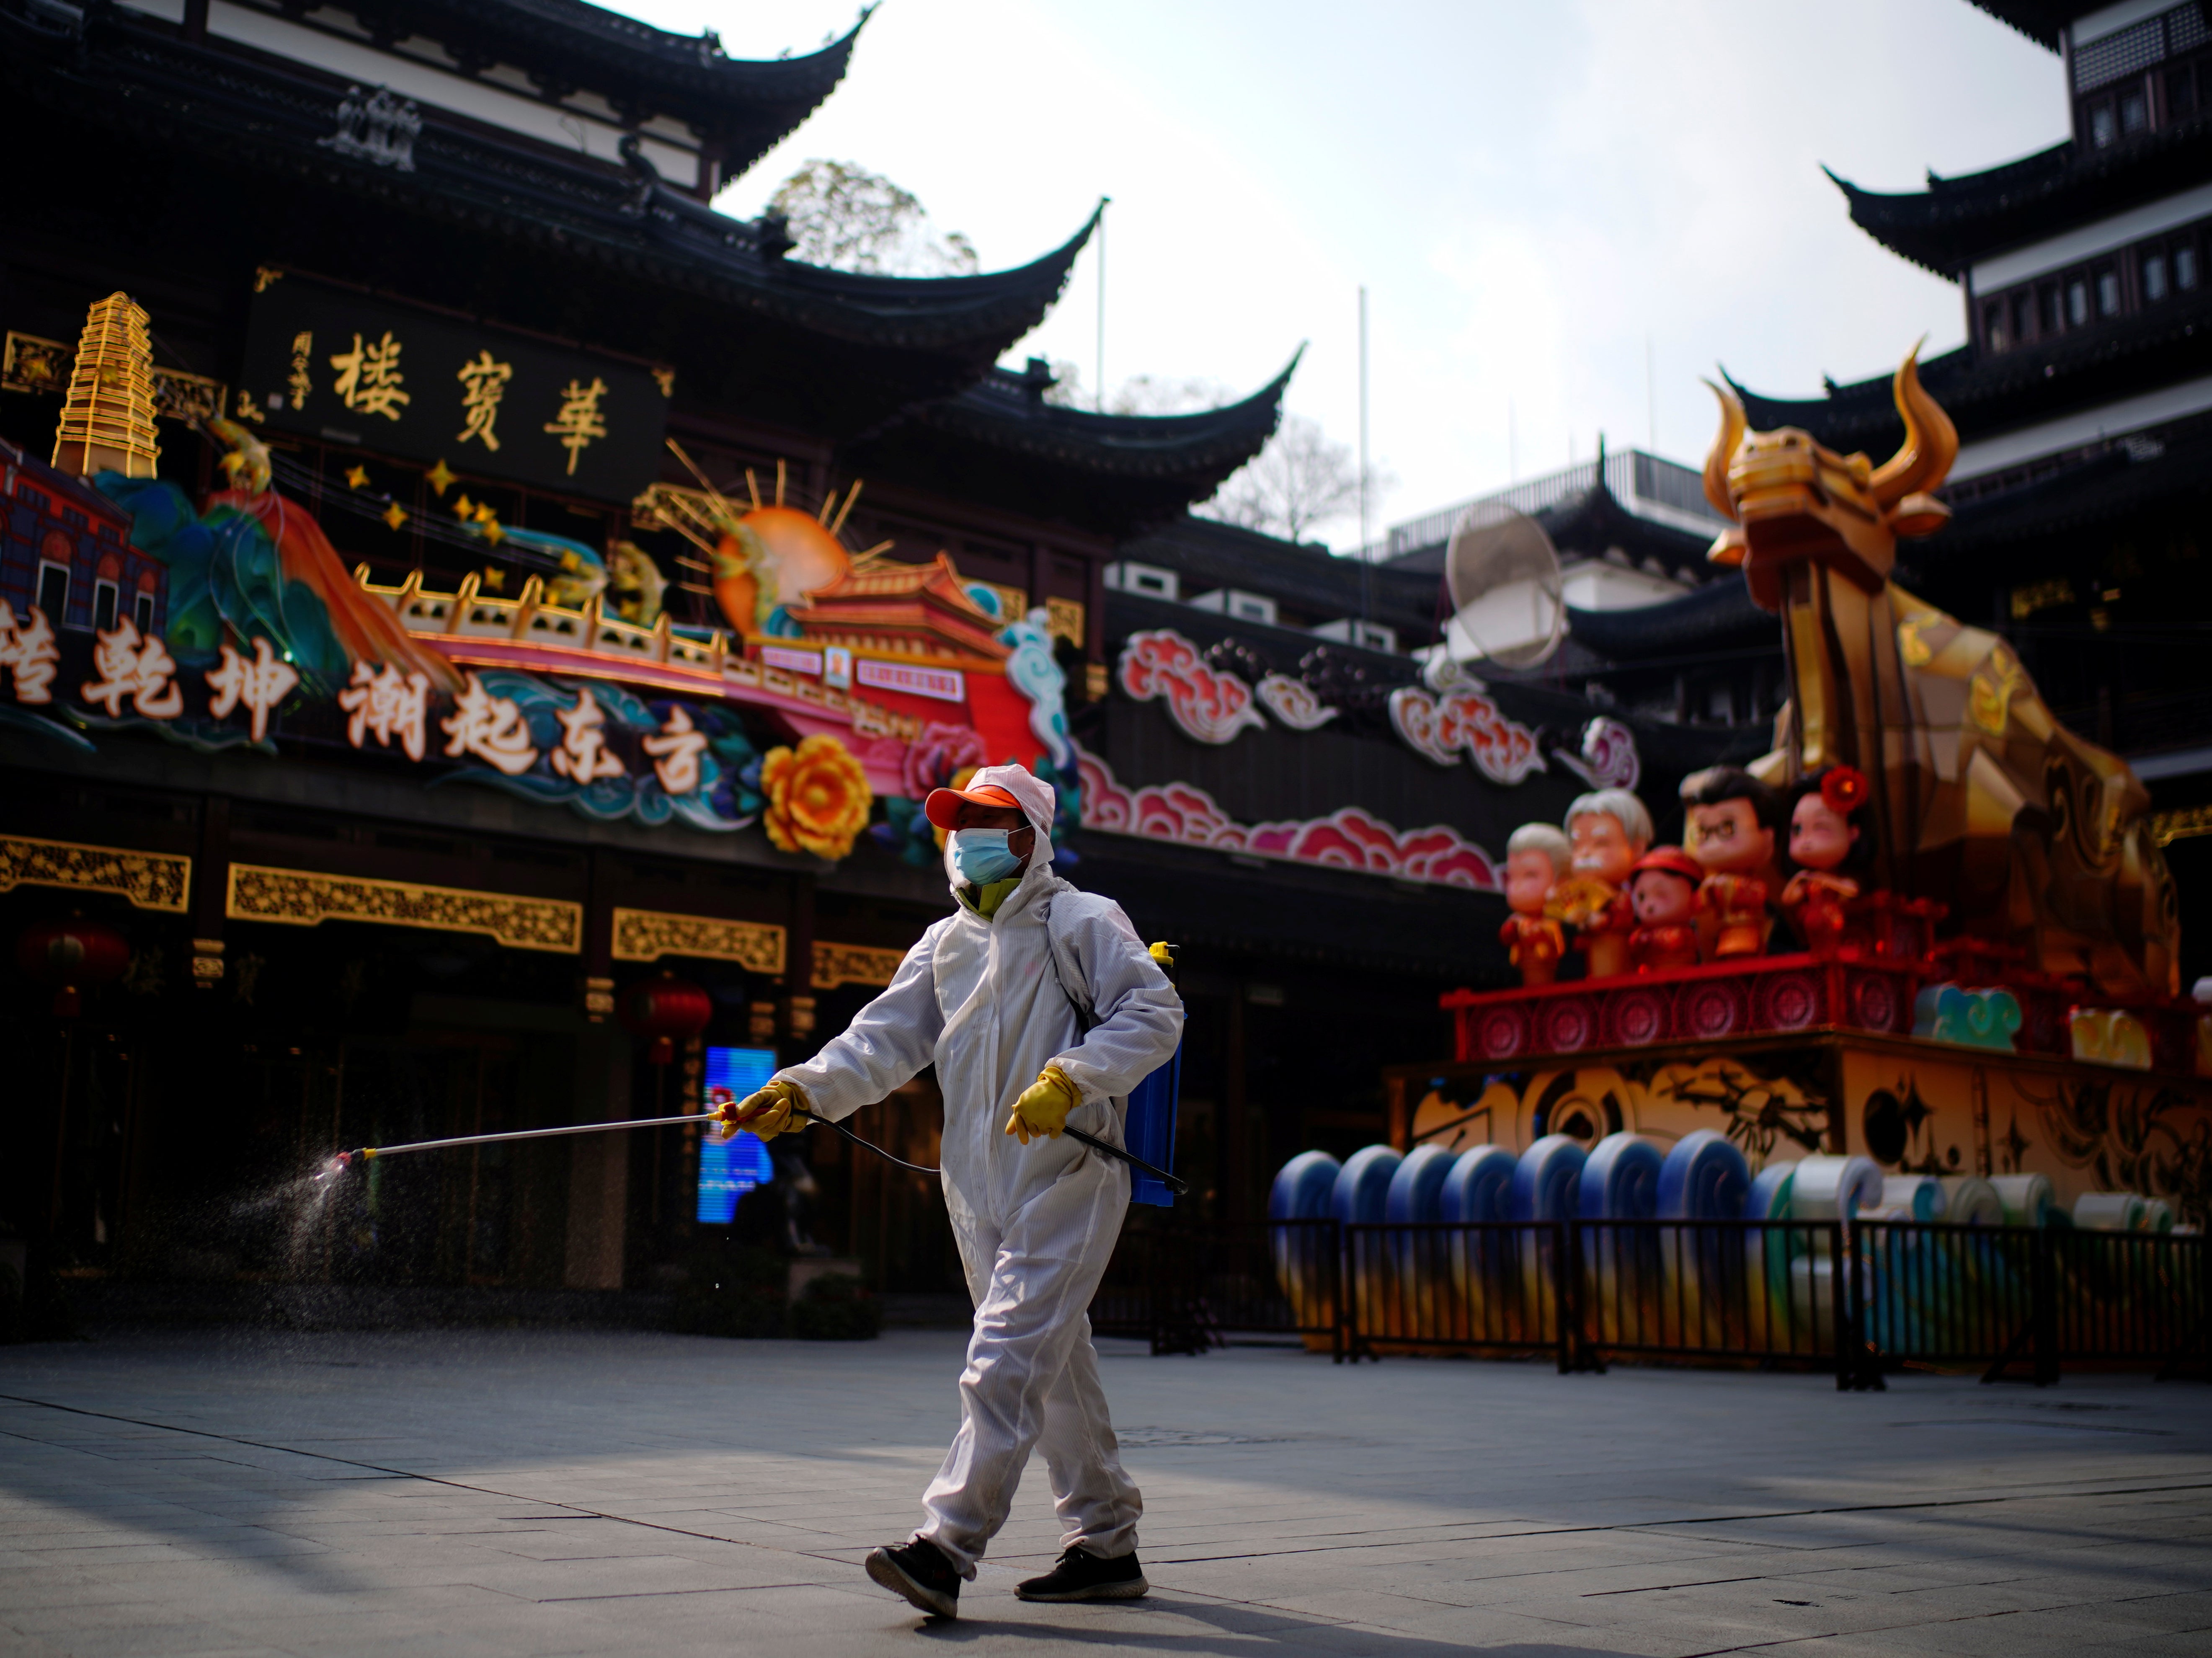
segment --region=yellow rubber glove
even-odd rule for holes
[[[795,1111],[811,1114],[811,1102],[798,1084],[777,1078],[741,1102],[724,1102],[716,1108],[716,1126],[720,1140],[726,1142],[741,1128],[764,1140],[804,1126],[793,1119]]]
[[[1073,1083],[1055,1064],[1041,1072],[1038,1080],[1018,1097],[1004,1132],[1018,1137],[1024,1146],[1035,1138],[1058,1138],[1063,1132],[1068,1114],[1080,1101],[1079,1092]]]

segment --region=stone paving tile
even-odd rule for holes
[[[1729,1650],[1961,1655],[2111,1649],[2160,1658],[2212,1622],[2212,1439],[2195,1397],[2130,1378],[2075,1379],[2035,1400],[1953,1381],[1906,1377],[1887,1395],[1840,1396],[1817,1378],[1642,1372],[1560,1379],[1536,1367],[1408,1362],[1337,1368],[1291,1352],[1238,1351],[1193,1362],[1112,1357],[1106,1377],[1150,1510],[1143,1547],[1157,1593],[1141,1606],[1040,1608],[1013,1600],[1012,1583],[1057,1552],[1059,1528],[1036,1470],[954,1626],[921,1621],[854,1570],[865,1548],[902,1535],[954,1423],[957,1341],[918,1334],[840,1350],[635,1335],[264,1336],[210,1332],[11,1351],[6,1391],[132,1421],[0,1404],[0,1650],[180,1652],[569,1654],[649,1645],[654,1654],[866,1654],[921,1640],[990,1651],[1430,1655],[1686,1655]],[[81,1622],[58,1643],[46,1619]]]

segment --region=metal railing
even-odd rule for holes
[[[1347,1329],[1342,1291],[1343,1236],[1334,1220],[1186,1225],[1125,1231],[1089,1312],[1097,1333],[1146,1338],[1155,1353],[1195,1351],[1223,1344],[1231,1334],[1297,1337],[1309,1347],[1342,1357]]]
[[[1423,1351],[1551,1357],[1560,1370],[1601,1370],[1613,1358],[1832,1370],[1842,1388],[1879,1388],[1886,1370],[1978,1368],[1992,1382],[2023,1365],[2039,1385],[2055,1380],[2063,1363],[2152,1367],[2172,1375],[2212,1351],[2212,1292],[2204,1238],[1884,1222],[1670,1220],[1351,1224],[1312,1220],[1240,1227],[1183,1226],[1126,1237],[1091,1311],[1100,1331],[1149,1337],[1156,1351],[1192,1351],[1247,1332],[1294,1335],[1341,1358]]]

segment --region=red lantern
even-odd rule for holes
[[[16,963],[27,975],[58,987],[52,1010],[57,1017],[76,1017],[82,1010],[82,989],[98,987],[119,977],[128,969],[131,950],[125,938],[113,927],[80,917],[33,924],[19,938]]]
[[[673,977],[672,972],[665,969],[659,977],[634,985],[622,996],[617,1012],[622,1023],[634,1036],[652,1040],[647,1057],[653,1065],[665,1066],[674,1059],[676,1042],[697,1036],[712,1017],[713,1005],[708,993],[698,986]]]

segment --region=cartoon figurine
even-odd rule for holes
[[[1738,768],[1720,766],[1692,774],[1681,784],[1680,796],[1686,809],[1685,846],[1706,872],[1698,896],[1712,931],[1708,940],[1705,921],[1699,927],[1707,961],[1763,954],[1770,921],[1766,906],[1781,884],[1775,862],[1777,833],[1782,816],[1780,797],[1773,788]]]
[[[1571,842],[1571,873],[1553,890],[1546,914],[1577,929],[1577,946],[1584,952],[1589,978],[1610,977],[1632,971],[1627,939],[1637,924],[1626,884],[1637,860],[1648,850],[1654,833],[1649,813],[1638,798],[1625,789],[1609,788],[1579,796],[1568,808],[1564,821]]]
[[[1698,902],[1699,888],[1706,878],[1703,866],[1679,847],[1660,847],[1636,861],[1628,883],[1637,926],[1627,941],[1637,971],[1646,974],[1694,966],[1698,963]]]
[[[1862,866],[1871,849],[1855,817],[1870,793],[1867,778],[1853,767],[1838,764],[1799,784],[1790,818],[1789,859],[1798,867],[1780,894],[1780,907],[1808,950],[1817,956],[1836,956],[1843,946],[1848,902],[1860,895],[1860,884],[1842,871]]]
[[[1517,829],[1509,839],[1505,863],[1505,893],[1511,914],[1500,930],[1500,941],[1508,946],[1512,964],[1520,970],[1524,986],[1533,987],[1553,984],[1565,944],[1560,924],[1545,913],[1551,890],[1567,873],[1571,859],[1571,845],[1561,831],[1547,823],[1527,823]]]

